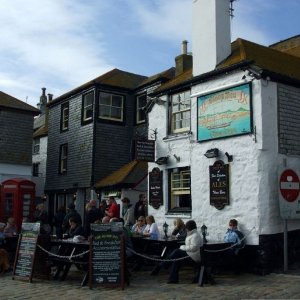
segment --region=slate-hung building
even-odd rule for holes
[[[34,117],[39,114],[39,110],[5,93],[0,91],[0,222],[6,222],[8,217],[14,216],[19,226],[23,216],[29,216],[31,208],[35,200],[35,185],[32,181],[32,137]]]
[[[49,199],[49,211],[51,216],[61,204],[66,206],[76,198],[76,208],[83,215],[86,201],[96,197],[104,190],[112,190],[116,188],[122,189],[122,180],[108,179],[101,185],[101,190],[94,188],[96,184],[127,164],[134,160],[134,140],[138,138],[147,138],[147,124],[145,112],[141,109],[146,105],[148,92],[152,92],[158,86],[173,76],[175,70],[171,69],[151,77],[147,77],[115,69],[85,84],[70,91],[48,103],[49,112],[48,127],[48,146],[47,171],[45,191]],[[141,178],[146,177],[142,173]]]
[[[209,1],[199,0],[193,2],[193,66],[158,88],[152,96],[152,105],[148,105],[149,129],[157,127],[156,153],[157,163],[149,163],[149,172],[161,172],[161,199],[155,199],[149,190],[149,202],[154,201],[156,208],[150,206],[149,213],[153,214],[161,227],[165,221],[170,224],[176,216],[186,220],[193,218],[200,227],[204,223],[208,228],[210,242],[222,241],[230,219],[235,218],[239,221],[240,228],[247,236],[248,261],[255,270],[268,271],[278,263],[283,263],[283,221],[280,216],[279,201],[280,196],[278,179],[281,171],[286,168],[300,170],[300,119],[300,63],[298,37],[267,47],[242,39],[230,43],[230,17],[228,13],[231,1]],[[294,259],[299,253],[300,220],[288,220],[290,259]],[[185,48],[182,57],[190,56]]]

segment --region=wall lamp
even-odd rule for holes
[[[164,156],[166,157],[159,157],[155,162],[156,164],[161,165],[168,164],[168,160],[169,156]]]
[[[205,154],[204,154],[207,158],[211,158],[218,157],[219,153],[219,149],[217,148],[214,148],[207,150]]]
[[[233,155],[229,155],[228,151],[227,153],[226,151],[225,154],[228,160],[228,162],[232,162],[233,160]]]

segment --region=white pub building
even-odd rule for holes
[[[156,90],[147,106],[149,125],[149,138],[156,134],[156,162],[149,163],[149,214],[153,214],[160,229],[166,221],[170,226],[176,217],[182,218],[185,222],[193,218],[200,228],[204,223],[207,227],[209,243],[222,242],[230,219],[238,219],[239,229],[247,236],[247,249],[248,261],[252,268],[260,272],[269,272],[274,266],[283,265],[283,241],[284,219],[287,218],[289,260],[296,260],[300,252],[300,208],[299,185],[297,178],[300,174],[300,65],[299,36],[278,43],[267,47],[242,39],[237,39],[231,43],[230,22],[230,8],[233,2],[229,0],[193,0],[193,17],[192,54],[188,53],[186,40],[182,45],[182,54],[176,57],[176,76]],[[287,201],[286,212],[290,209],[295,213],[285,215],[280,209],[280,201]],[[291,169],[294,175],[279,179],[282,172]],[[287,189],[285,199],[280,191],[280,180],[284,182],[282,187]],[[293,199],[289,199],[289,189],[294,189]]]

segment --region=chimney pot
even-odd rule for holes
[[[182,42],[182,54],[187,54],[187,46],[188,42],[189,41],[185,40],[183,41]]]
[[[48,93],[48,102],[51,102],[53,99],[53,94]]]

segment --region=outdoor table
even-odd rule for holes
[[[90,250],[90,243],[86,240],[78,242],[74,242],[73,239],[51,239],[51,252],[57,248],[57,250],[53,255],[49,255],[48,259],[53,265],[57,267],[56,271],[53,278],[58,280],[60,272],[63,272],[60,280],[65,280],[73,263],[79,269],[84,271],[84,276],[81,285],[86,285],[88,279],[89,261],[89,253],[86,252]]]

